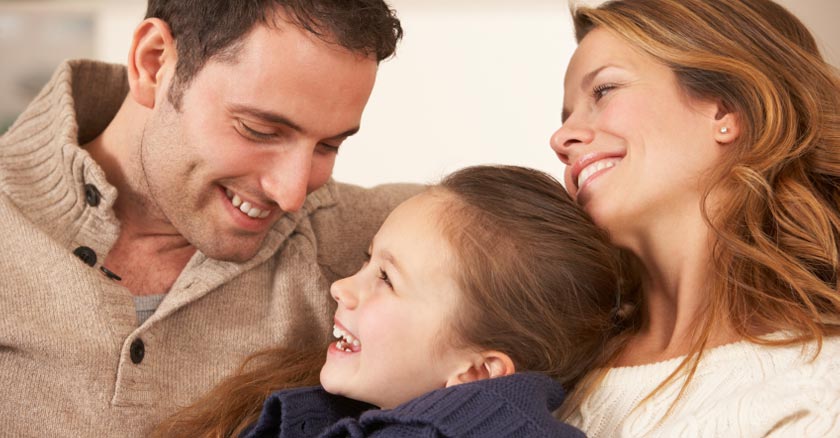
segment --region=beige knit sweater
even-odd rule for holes
[[[97,164],[81,147],[101,132],[111,120],[128,92],[124,67],[84,61],[63,63],[45,88],[0,141],[0,407],[0,436],[77,437],[144,437],[156,423],[180,406],[185,406],[233,370],[249,353],[292,341],[325,342],[331,327],[333,306],[327,291],[331,282],[358,269],[370,239],[390,209],[419,188],[403,185],[365,189],[331,182],[309,196],[301,212],[287,215],[276,224],[256,258],[241,264],[216,261],[198,253],[189,262],[154,315],[138,328],[131,293],[99,269],[119,234],[119,224],[111,207],[118,194]],[[91,249],[96,259],[91,267],[73,253],[83,246]],[[86,202],[85,185],[94,185],[102,195],[99,204]]]

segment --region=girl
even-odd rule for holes
[[[312,365],[304,356],[278,360],[234,378],[160,427],[158,436],[336,437],[353,436],[399,437],[426,436],[491,437],[582,437],[580,432],[554,419],[551,414],[563,401],[563,387],[572,388],[586,369],[597,361],[611,328],[619,268],[617,253],[553,178],[537,171],[515,167],[474,167],[459,171],[393,210],[372,241],[368,261],[356,275],[334,283],[330,291],[337,304],[334,333],[337,340],[329,346],[320,376],[321,386],[279,391],[270,395],[259,413],[268,391],[305,383]]]
[[[601,370],[591,373],[566,407],[573,413],[568,419],[592,437],[764,436],[840,436],[840,293],[837,288],[840,251],[840,87],[836,70],[824,62],[811,35],[797,18],[770,0],[626,0],[573,11],[579,45],[566,72],[563,125],[552,137],[552,148],[567,165],[566,188],[616,244],[632,253],[641,269],[642,285],[623,296],[622,333],[610,342],[618,351]]]

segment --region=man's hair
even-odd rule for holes
[[[350,51],[374,58],[379,62],[392,56],[404,32],[394,11],[382,0],[149,0],[146,18],[158,18],[167,23],[175,41],[178,53],[175,82],[170,90],[169,98],[177,109],[180,105],[180,98],[192,79],[212,57],[233,58],[241,47],[241,40],[258,24],[277,26],[277,11],[284,12],[283,19],[286,23],[299,27],[328,42],[336,44]]]

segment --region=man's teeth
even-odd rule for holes
[[[582,187],[585,181],[595,173],[601,170],[608,168],[614,167],[620,160],[616,159],[604,159],[591,164],[586,167],[579,173],[577,183],[578,188]]]
[[[263,218],[267,217],[271,213],[268,210],[264,211],[257,208],[253,206],[248,202],[244,202],[240,197],[229,189],[226,189],[226,195],[230,200],[233,206],[239,209],[243,213],[247,215],[252,218]]]
[[[355,349],[357,349],[361,346],[360,341],[351,334],[344,331],[337,326],[334,326],[333,331],[333,336],[338,339],[339,339],[336,346],[337,348],[346,352],[351,352]]]

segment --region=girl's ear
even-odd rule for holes
[[[127,64],[127,70],[131,96],[139,104],[150,109],[155,107],[157,98],[164,95],[162,88],[166,83],[164,79],[166,71],[170,69],[174,71],[177,61],[177,54],[175,44],[169,26],[162,20],[155,18],[150,18],[143,21],[137,28],[134,34]]]
[[[473,361],[457,372],[447,380],[446,387],[491,378],[506,376],[515,373],[515,367],[512,360],[507,354],[497,351],[486,351],[477,354],[474,358]]]

